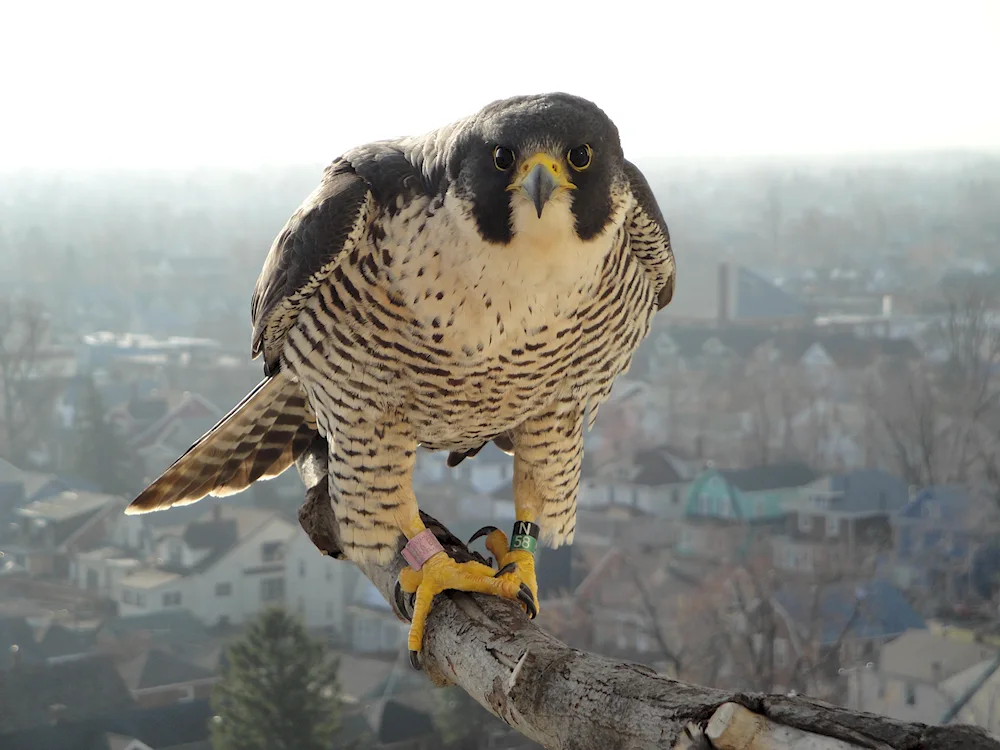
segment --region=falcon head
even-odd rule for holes
[[[519,235],[543,242],[564,237],[588,241],[609,230],[622,216],[621,208],[627,186],[624,170],[624,158],[617,127],[601,109],[586,99],[562,93],[515,97],[490,103],[467,121],[458,138],[450,163],[451,182],[458,197],[467,202],[481,235],[489,241],[506,245]]]

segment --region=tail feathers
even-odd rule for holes
[[[207,495],[226,496],[243,491],[256,481],[276,477],[290,467],[309,445],[316,433],[316,423],[303,391],[297,382],[280,372],[257,385],[240,403],[188,449],[174,464],[133,500],[126,510],[127,514],[139,514],[197,502]]]

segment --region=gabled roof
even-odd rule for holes
[[[101,493],[67,490],[54,495],[33,501],[16,511],[21,517],[59,523],[89,515],[103,508],[121,500],[117,496]]]
[[[58,623],[52,622],[44,631],[38,643],[39,648],[48,658],[68,656],[90,653],[95,643],[95,632],[91,630],[79,630],[66,627]]]
[[[52,717],[51,706],[62,706],[61,718],[68,721],[77,720],[107,712],[131,708],[135,704],[109,656],[90,657],[43,665],[22,665],[0,673],[0,704],[4,710],[0,712],[0,733],[17,731],[49,723]]]
[[[984,504],[976,500],[966,487],[956,485],[929,486],[918,490],[905,506],[898,513],[899,518],[914,519],[925,519],[943,528],[964,529],[972,529],[981,523],[986,512]]]
[[[817,617],[813,619],[814,594],[810,586],[801,585],[789,586],[778,592],[775,598],[797,625],[802,635],[818,634],[822,644],[835,644],[845,631],[847,639],[879,639],[898,635],[910,629],[926,629],[926,623],[913,609],[901,591],[886,581],[871,581],[864,584],[842,583],[828,586],[821,592]]]
[[[728,483],[745,492],[751,492],[800,487],[808,484],[818,479],[820,475],[804,464],[794,462],[742,469],[728,469],[718,470],[719,474],[725,478]]]
[[[634,462],[638,469],[638,473],[632,478],[632,483],[645,486],[659,486],[685,482],[688,478],[683,475],[665,447],[638,451],[634,458]]]
[[[212,678],[216,675],[212,671],[180,659],[159,648],[154,647],[125,662],[118,665],[118,670],[129,689],[139,690],[193,682]]]

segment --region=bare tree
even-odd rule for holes
[[[969,284],[946,295],[947,311],[940,322],[928,333],[928,341],[941,356],[943,363],[936,366],[927,363],[895,371],[878,387],[869,392],[870,403],[884,434],[887,451],[899,472],[911,485],[924,486],[956,482],[981,483],[989,480],[992,463],[1000,446],[995,437],[1000,420],[1000,382],[995,371],[1000,363],[1000,321],[992,308],[998,301],[998,296]]]
[[[22,465],[31,448],[42,436],[44,421],[42,405],[45,400],[44,390],[37,387],[39,377],[42,373],[42,356],[50,324],[49,318],[41,306],[31,301],[0,298],[0,395],[3,419],[0,425],[0,447],[15,465]]]

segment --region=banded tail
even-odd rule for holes
[[[140,514],[193,503],[208,495],[224,496],[241,492],[258,480],[276,477],[289,468],[311,443],[317,432],[315,419],[302,388],[295,380],[279,371],[275,376],[265,379],[126,507],[126,514]]]

